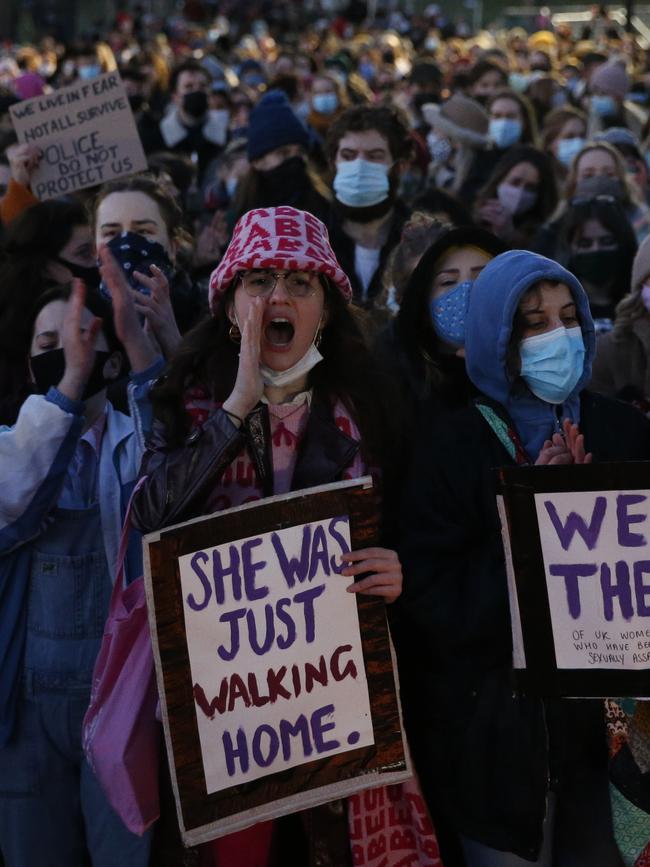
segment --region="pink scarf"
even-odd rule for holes
[[[271,453],[274,478],[274,494],[289,492],[299,447],[306,428],[309,412],[309,401],[304,399],[289,404],[269,405],[269,414],[271,434]],[[241,451],[226,470],[209,497],[207,508],[209,512],[219,511],[261,499],[263,495],[257,479],[254,464],[246,448],[242,447]],[[185,399],[185,408],[195,426],[202,426],[208,418],[221,404],[211,399],[204,387],[196,386],[187,391]],[[359,429],[342,402],[338,399],[334,407],[334,420],[338,429],[353,439],[361,441]],[[358,478],[368,473],[359,451],[351,463],[344,471],[341,478],[348,479]]]

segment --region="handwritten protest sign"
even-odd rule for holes
[[[398,782],[409,777],[383,601],[346,592],[350,579],[341,575],[341,554],[376,542],[377,520],[375,496],[368,478],[305,491],[242,506],[148,536],[145,541],[146,583],[161,702],[183,840],[190,845],[243,827],[374,786]]]
[[[650,665],[650,465],[614,464],[561,468],[508,468],[502,472],[502,520],[509,573],[515,668],[527,673],[523,680],[530,688],[576,696],[648,694]]]
[[[81,81],[48,94],[22,101],[10,107],[11,117],[19,142],[39,146],[42,155],[38,168],[34,171],[31,182],[32,191],[39,199],[44,200],[63,195],[146,169],[147,163],[123,84],[117,72],[110,72],[88,81]]]

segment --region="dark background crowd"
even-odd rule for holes
[[[148,388],[169,367],[153,388],[154,415],[168,427],[147,451],[152,477],[211,412],[226,410],[218,449],[233,449],[251,406],[225,391],[202,392],[200,375],[212,375],[211,346],[228,377],[238,364],[232,345],[246,329],[229,310],[235,292],[220,283],[236,221],[249,211],[287,206],[318,218],[341,273],[325,287],[330,330],[319,319],[312,349],[339,361],[314,381],[314,393],[344,389],[356,409],[361,440],[381,472],[387,537],[404,565],[404,588],[392,620],[401,673],[406,726],[445,865],[640,865],[650,853],[645,706],[609,709],[607,725],[599,703],[527,703],[516,698],[507,679],[511,650],[501,546],[490,471],[503,463],[559,463],[650,459],[650,48],[643,22],[602,5],[561,16],[546,8],[508,18],[502,9],[467,4],[457,11],[438,4],[219,2],[187,1],[180,9],[123,3],[110,12],[55,3],[7,4],[0,14],[5,37],[0,49],[0,389],[0,474],[7,508],[0,508],[0,576],[29,573],[43,622],[21,622],[21,603],[9,601],[16,631],[0,648],[18,673],[23,662],[11,653],[19,629],[43,671],[52,720],[71,714],[78,730],[86,694],[65,712],[56,704],[46,642],[66,635],[66,613],[15,554],[43,533],[38,557],[88,556],[62,518],[58,535],[44,530],[52,503],[87,514],[88,532],[97,534],[95,452],[114,435],[114,474],[100,484],[117,486],[123,515],[152,422]],[[11,122],[11,105],[118,69],[147,160],[148,172],[40,203],[31,186],[42,152],[18,141]],[[33,793],[31,779],[21,777],[37,738],[29,729],[12,681],[6,680],[0,710],[0,768],[22,780],[0,805],[0,848],[27,832],[31,817],[14,809],[17,797]],[[181,851],[169,803],[150,850],[118,836],[114,846],[122,864],[196,864],[208,855]],[[84,620],[68,646],[65,666],[84,658],[80,680],[89,681],[108,599],[103,588],[93,633]],[[68,456],[75,469],[47,493],[84,399],[96,415]],[[537,379],[525,379],[526,364],[539,363],[538,339],[559,329],[570,336]],[[71,309],[87,335],[93,315],[105,322],[93,367],[83,342],[67,332]],[[201,514],[174,508],[151,521],[152,501],[141,507],[140,530]],[[23,430],[53,432],[44,458],[34,433],[34,456],[25,460]],[[622,800],[608,802],[607,732]],[[236,275],[254,296],[253,265],[240,263]],[[21,859],[19,845],[4,853],[10,867],[51,862]],[[304,284],[285,276],[291,303],[303,300]],[[86,285],[86,311],[64,305],[80,302],[75,278]],[[476,589],[478,600],[466,623],[459,611]],[[92,864],[114,864],[98,842]],[[29,701],[37,706],[38,680],[29,675]],[[16,467],[35,479],[24,491]],[[354,327],[341,308],[352,299]],[[265,277],[273,297],[279,277]],[[332,321],[344,336],[332,343]],[[11,753],[14,730],[24,739]]]

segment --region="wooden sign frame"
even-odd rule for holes
[[[402,726],[396,673],[383,599],[355,594],[370,700],[374,745],[312,760],[293,768],[207,795],[184,619],[178,558],[198,550],[284,528],[349,515],[352,550],[378,544],[378,502],[369,477],[273,497],[168,528],[144,537],[145,582],[150,625],[168,756],[182,837],[186,846],[204,842],[262,821],[310,807],[372,787],[400,782],[411,776]]]
[[[534,495],[556,493],[650,491],[650,463],[630,462],[549,467],[503,467],[498,472],[499,504],[508,578],[514,650],[513,663],[517,686],[524,694],[544,698],[567,697],[585,698],[650,696],[650,662],[647,669],[560,669],[557,665],[543,554]]]

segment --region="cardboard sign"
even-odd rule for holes
[[[145,540],[145,581],[166,736],[183,840],[189,845],[218,837],[259,821],[303,809],[374,786],[396,783],[409,777],[383,600],[345,592],[351,580],[341,575],[341,554],[377,543],[376,502],[370,479],[349,481],[253,503],[148,535]]]
[[[500,471],[502,500],[500,506],[509,578],[515,668],[526,691],[531,694],[593,697],[648,695],[650,680],[650,464],[611,464],[566,467],[506,468]]]
[[[111,179],[146,170],[147,163],[123,84],[117,72],[110,72],[88,81],[79,82],[44,95],[20,102],[10,107],[11,117],[19,142],[38,145],[42,154],[38,168],[34,171],[31,182],[32,192],[41,200],[70,194],[77,190],[101,184]]]

